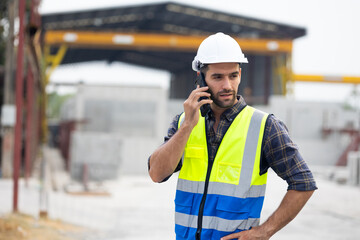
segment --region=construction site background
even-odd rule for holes
[[[55,107],[47,97],[61,88],[56,84],[50,85],[50,76],[66,55],[69,46],[43,46],[41,18],[38,12],[40,0],[7,0],[0,3],[0,61],[1,97],[0,232],[0,239],[35,239],[88,240],[119,239],[132,240],[144,238],[151,240],[174,239],[174,201],[177,173],[164,184],[153,184],[147,174],[147,162],[149,156],[155,148],[161,145],[169,123],[175,115],[182,112],[184,99],[178,97],[194,84],[188,81],[181,94],[177,94],[182,79],[187,79],[189,72],[176,69],[177,63],[172,65],[177,72],[168,73],[169,83],[165,86],[155,80],[152,85],[127,84],[88,84],[82,81],[70,84],[74,91]],[[285,122],[294,141],[313,172],[319,188],[299,216],[285,228],[275,235],[274,239],[314,239],[318,240],[353,239],[359,237],[360,209],[358,204],[360,199],[360,115],[359,96],[354,87],[353,104],[295,101],[291,94],[285,95],[295,81],[334,81],[334,78],[300,75],[292,75],[290,63],[292,51],[289,47],[285,52],[270,52],[277,48],[272,40],[272,50],[265,46],[260,49],[252,49],[251,58],[257,66],[244,71],[244,80],[254,78],[257,83],[242,90],[247,101],[261,104],[254,107],[273,114]],[[263,222],[279,204],[286,190],[286,184],[270,169],[267,193],[262,216]],[[168,10],[167,14],[180,14],[179,9],[194,10],[179,3],[162,8]],[[129,56],[128,60],[141,61],[145,56],[129,53],[118,56]],[[354,85],[360,78],[340,78]],[[299,30],[304,35],[305,29],[279,25],[286,29]],[[270,26],[259,20],[246,19],[250,22]],[[292,45],[291,41],[278,42],[287,48]],[[83,18],[63,23],[84,23]],[[75,41],[80,34],[65,35]],[[102,21],[88,21],[97,28]],[[165,29],[175,30],[165,21]],[[255,39],[243,39],[248,45]],[[201,36],[187,36],[199,40]],[[150,19],[155,15],[151,13],[146,15]],[[125,22],[127,18],[114,18]],[[155,35],[145,35],[154,40]],[[225,19],[225,12],[218,15]],[[177,41],[170,41],[168,48]],[[174,28],[182,32],[186,28]],[[155,41],[146,44],[151,47]],[[240,30],[239,26],[230,29]],[[2,14],[8,9],[7,16]],[[133,38],[140,36],[134,33]],[[145,64],[153,64],[151,60]]]

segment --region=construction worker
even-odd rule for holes
[[[247,105],[242,97],[236,94],[241,80],[241,64],[248,62],[234,38],[222,33],[217,33],[206,38],[200,45],[192,65],[193,70],[199,74],[199,85],[191,93],[184,103],[184,112],[174,118],[163,144],[151,155],[148,162],[149,174],[154,182],[165,182],[174,172],[179,171],[175,202],[175,225],[176,239],[206,240],[213,239],[269,239],[296,216],[317,188],[312,174],[300,154],[297,147],[290,138],[286,126],[273,115],[265,113]],[[263,203],[267,178],[267,171],[270,166],[288,185],[288,190],[280,205],[264,223],[260,224],[260,215]]]

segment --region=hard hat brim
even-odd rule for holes
[[[248,63],[248,62],[247,58],[244,57],[240,59],[238,58],[239,59],[229,60],[231,59],[223,60],[216,60],[212,61],[200,62],[195,56],[195,58],[192,62],[192,69],[197,72],[197,71],[201,71],[200,70],[203,65],[209,64],[222,63],[228,63],[232,62],[237,63]]]

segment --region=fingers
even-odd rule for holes
[[[212,103],[212,100],[208,98],[212,95],[210,93],[206,92],[208,89],[208,87],[201,87],[197,86],[196,89],[193,90],[189,96],[185,101],[183,105],[184,106],[185,118],[184,123],[187,123],[192,127],[196,125],[198,121],[199,117],[199,110],[201,106],[208,103]],[[200,97],[204,97],[205,98],[199,101]]]
[[[226,240],[239,239],[241,237],[241,233],[235,233],[231,234],[221,238],[220,240]]]
[[[201,87],[201,89],[198,85],[197,88],[194,90],[193,90],[188,99],[192,101],[200,101],[198,100],[202,97],[206,97],[208,98],[212,95],[211,94],[207,92],[208,88],[207,86],[205,87]]]
[[[200,101],[201,103],[202,104],[198,104],[199,100],[202,97],[208,98],[212,95],[210,93],[206,92],[208,89],[208,87],[202,87],[200,88],[198,84],[197,87],[197,88],[192,91],[188,98],[185,102],[186,102],[189,104],[195,106],[193,107],[198,107],[202,105],[207,103],[211,103],[211,101],[209,102],[210,101],[203,102],[203,100]]]
[[[199,108],[203,105],[208,104],[210,104],[214,101],[208,98],[205,99],[203,99],[197,103],[197,105]]]
[[[200,92],[196,93],[190,98],[186,101],[189,106],[193,106],[194,110],[199,109],[202,105],[207,104],[211,104],[213,101],[209,98],[210,96],[210,94],[206,92]],[[204,97],[203,98],[203,99],[200,98]]]
[[[193,90],[189,96],[190,97],[192,97],[196,94],[200,92],[206,92],[209,88],[208,86],[202,87],[201,88],[198,84],[197,87]]]

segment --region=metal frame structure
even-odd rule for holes
[[[57,62],[52,61],[52,67],[48,73],[58,64],[69,64],[88,61],[103,61],[112,62],[119,61],[146,67],[169,71],[171,75],[170,98],[185,98],[194,87],[195,74],[191,69],[191,62],[201,41],[210,34],[221,31],[234,37],[239,43],[244,53],[252,62],[252,66],[243,65],[242,91],[250,93],[248,100],[252,99],[256,103],[266,104],[270,95],[275,94],[287,94],[286,79],[290,79],[291,67],[288,63],[291,58],[293,39],[306,35],[306,30],[302,28],[264,20],[171,2],[148,4],[62,13],[47,14],[42,17],[44,31],[43,40],[46,52],[45,57],[47,62],[51,62],[46,56],[58,56]],[[65,55],[60,54],[65,47],[67,49]]]
[[[18,213],[19,189],[19,178],[24,176],[26,184],[31,173],[31,167],[35,160],[37,154],[39,139],[45,133],[40,128],[39,121],[44,120],[45,115],[39,116],[39,112],[46,112],[41,108],[44,107],[45,85],[42,78],[41,51],[39,52],[40,40],[38,32],[41,26],[41,19],[37,10],[41,0],[33,0],[29,1],[21,0],[12,0],[7,2],[7,6],[9,26],[6,56],[6,83],[2,90],[6,93],[4,97],[3,105],[12,106],[16,109],[15,125],[10,124],[2,127],[2,150],[1,163],[12,167],[2,169],[2,177],[12,177],[13,181],[13,211]],[[15,19],[18,15],[19,22],[18,44],[14,47],[14,33]],[[11,63],[16,58],[16,65]],[[15,82],[15,90],[12,83],[12,82]],[[16,46],[18,51],[14,51]],[[11,96],[15,94],[15,99]],[[24,161],[24,166],[21,165]],[[22,175],[22,168],[24,173]]]

